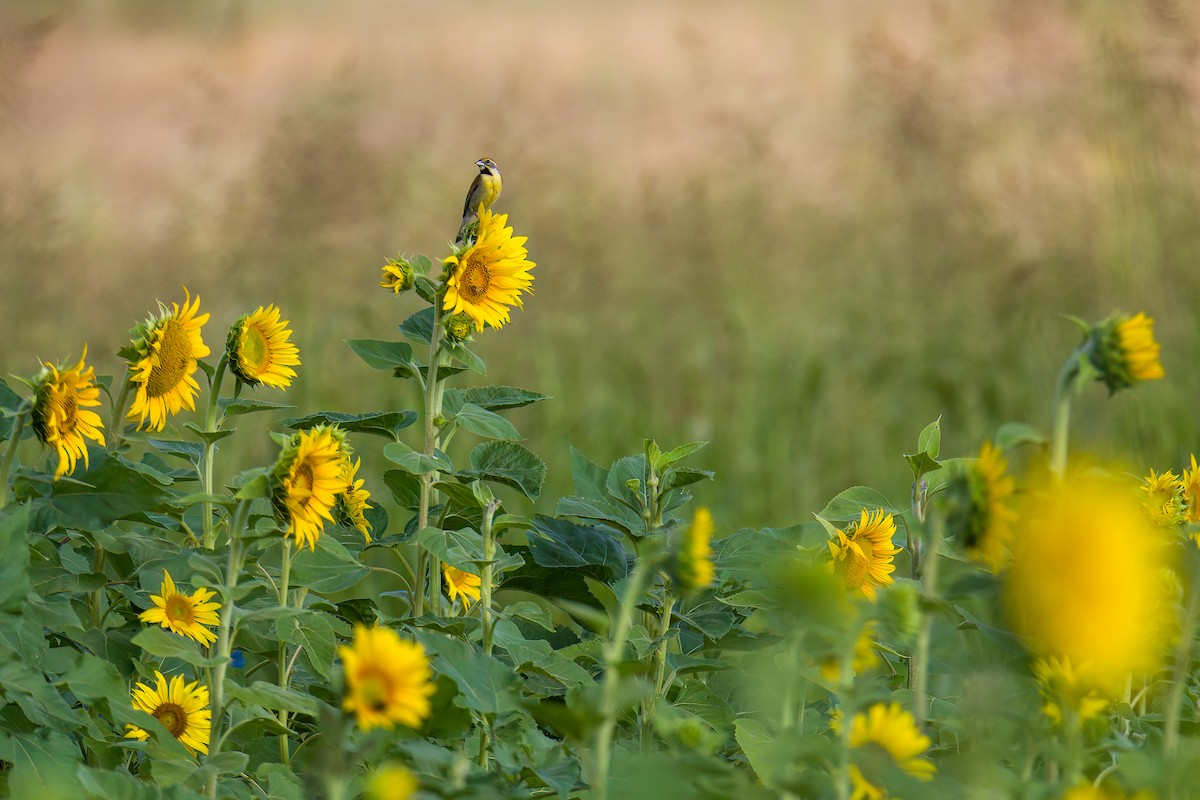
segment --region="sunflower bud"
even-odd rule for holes
[[[475,324],[471,317],[463,311],[449,316],[444,320],[443,324],[446,335],[449,340],[456,343],[468,342],[472,340],[472,334],[475,328]]]
[[[1085,346],[1088,359],[1099,374],[1098,378],[1107,385],[1111,393],[1143,381],[1162,379],[1165,374],[1159,358],[1160,346],[1153,336],[1153,319],[1140,312],[1136,315],[1120,313],[1111,316],[1092,328]]]
[[[383,288],[392,290],[397,295],[413,288],[415,280],[413,268],[409,261],[399,256],[390,260],[384,265],[379,285]]]

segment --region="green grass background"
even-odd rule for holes
[[[725,528],[800,522],[846,485],[872,484],[903,505],[910,477],[902,458],[925,423],[942,416],[945,455],[969,455],[1006,420],[1025,420],[1048,432],[1056,373],[1079,336],[1062,312],[1096,320],[1119,308],[1154,315],[1168,379],[1109,399],[1099,384],[1076,404],[1072,447],[1126,459],[1137,469],[1179,467],[1198,443],[1200,315],[1199,11],[1186,3],[830,2],[384,2],[17,3],[0,9],[0,313],[4,321],[0,373],[33,375],[41,359],[76,358],[84,341],[99,373],[117,374],[128,327],[187,285],[213,315],[204,339],[216,349],[236,316],[273,301],[292,322],[304,365],[287,398],[300,412],[416,407],[415,390],[359,363],[344,338],[399,338],[394,326],[419,306],[375,287],[380,265],[396,251],[444,256],[477,157],[494,157],[507,178],[500,208],[529,243],[537,290],[505,330],[479,337],[491,382],[521,386],[555,396],[513,418],[551,470],[540,511],[570,489],[569,446],[604,464],[655,436],[665,447],[700,438],[713,443],[695,462],[719,474],[697,492]],[[273,461],[276,448],[252,420],[221,457],[224,474]],[[381,495],[384,459],[365,446],[367,488]]]

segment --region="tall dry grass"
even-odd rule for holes
[[[872,483],[903,504],[908,471],[900,458],[924,423],[942,414],[949,453],[967,453],[1009,418],[1048,427],[1055,371],[1078,335],[1057,314],[1097,318],[1118,307],[1156,315],[1169,380],[1110,403],[1098,388],[1077,406],[1076,446],[1116,447],[1138,462],[1171,467],[1196,446],[1200,351],[1200,163],[1196,150],[1200,14],[1182,2],[1084,3],[1067,8],[1031,3],[628,3],[226,3],[69,5],[34,2],[0,11],[0,312],[7,322],[0,371],[28,375],[42,358],[66,358],[87,341],[100,372],[117,372],[127,327],[186,284],[214,314],[207,341],[219,347],[226,324],[260,304],[277,302],[293,322],[305,369],[289,396],[303,411],[412,406],[416,393],[355,362],[341,339],[390,336],[410,307],[374,287],[381,261],[398,250],[443,254],[477,156],[492,155],[508,178],[502,203],[538,261],[536,295],[502,333],[483,337],[491,378],[556,396],[515,420],[551,465],[548,499],[569,491],[568,445],[604,463],[651,435],[665,443],[708,438],[719,482],[702,490],[725,524],[790,524],[847,484]],[[247,458],[270,459],[266,442],[239,442]]]

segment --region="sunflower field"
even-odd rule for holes
[[[242,465],[227,484],[213,480],[223,445],[273,411],[305,363],[278,306],[257,307],[220,333],[190,291],[133,326],[120,377],[98,376],[87,352],[0,387],[4,445],[0,471],[1,784],[9,796],[31,798],[766,798],[999,797],[1054,798],[1194,797],[1200,790],[1196,644],[1200,614],[1200,466],[1161,465],[1140,478],[1119,467],[1070,457],[1071,401],[1100,382],[1113,394],[1165,377],[1151,317],[1119,312],[1095,324],[1078,319],[1082,343],[1062,364],[1052,433],[1009,423],[971,454],[942,453],[940,420],[913,432],[911,496],[898,504],[868,486],[851,486],[792,527],[720,531],[691,491],[717,476],[704,464],[704,441],[665,448],[652,439],[607,467],[572,452],[573,493],[558,499],[552,515],[522,513],[512,501],[539,497],[548,470],[504,412],[549,400],[535,390],[503,385],[455,386],[464,373],[486,374],[482,355],[532,295],[535,273],[526,238],[486,201],[469,211],[448,256],[398,256],[383,265],[378,285],[404,306],[399,340],[355,339],[345,342],[373,379],[416,385],[421,406],[364,412],[318,411],[269,426],[279,452],[274,464]],[[381,437],[383,463],[365,464],[354,443]],[[454,438],[471,442],[466,459],[447,455]]]
[[[28,800],[1189,800],[1200,796],[1200,447],[1195,364],[1200,357],[1200,14],[1179,1],[744,3],[483,3],[25,0],[0,12],[0,724],[0,796]],[[491,36],[487,59],[462,57],[467,36]],[[465,204],[466,164],[484,154]]]

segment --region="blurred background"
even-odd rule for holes
[[[189,288],[212,315],[204,340],[217,351],[237,316],[274,301],[292,322],[304,367],[286,398],[301,413],[416,407],[415,389],[359,363],[344,338],[400,338],[394,326],[420,306],[376,287],[383,261],[398,252],[445,256],[477,158],[494,157],[506,177],[500,208],[529,243],[537,290],[507,328],[477,339],[493,383],[523,386],[555,399],[515,412],[514,421],[551,468],[539,511],[570,490],[570,445],[603,465],[653,437],[666,447],[701,438],[713,444],[691,463],[717,470],[717,482],[695,488],[726,528],[801,522],[847,485],[870,484],[905,506],[911,476],[903,459],[924,425],[941,415],[945,456],[973,455],[1002,422],[1021,419],[1049,432],[1057,370],[1080,336],[1061,313],[1097,320],[1120,308],[1153,315],[1168,378],[1110,398],[1099,384],[1076,403],[1072,447],[1127,458],[1138,470],[1177,468],[1200,446],[1200,119],[1200,7],[1182,2],[884,1],[489,2],[144,0],[17,3],[0,7],[0,374],[34,375],[41,359],[76,359],[85,341],[98,373],[121,375],[128,327]],[[220,465],[229,472],[273,461],[278,450],[251,417]],[[382,496],[385,460],[361,441],[369,489]]]

